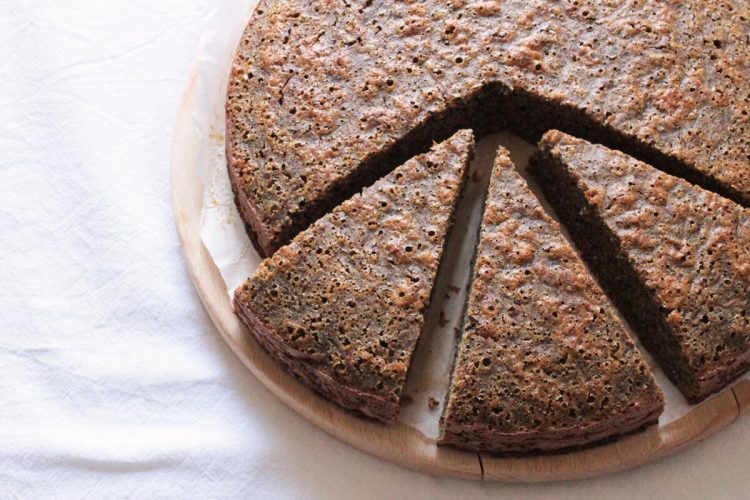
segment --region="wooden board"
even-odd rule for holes
[[[259,346],[233,313],[223,280],[200,239],[199,230],[203,188],[198,175],[199,132],[192,121],[191,113],[195,100],[196,81],[193,74],[186,90],[178,113],[172,148],[171,182],[173,207],[177,228],[190,275],[206,310],[224,339],[252,374],[290,408],[321,429],[352,446],[384,460],[433,475],[510,482],[533,482],[584,478],[623,470],[651,462],[676,452],[688,445],[705,439],[734,421],[750,407],[750,381],[742,381],[693,409],[690,413],[664,426],[654,427],[643,433],[627,437],[611,444],[568,454],[522,458],[502,458],[482,453],[467,452],[438,446],[419,432],[403,424],[386,425],[356,417],[325,400],[289,375]]]

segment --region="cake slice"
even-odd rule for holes
[[[473,271],[473,279],[449,392],[442,418],[440,443],[470,449],[512,454],[549,452],[581,447],[641,429],[656,422],[663,409],[663,397],[647,365],[599,287],[562,234],[558,224],[547,215],[504,151],[500,150],[493,169]]]
[[[543,138],[533,162],[533,173],[543,185],[548,197],[607,291],[669,376],[690,402],[697,402],[728,384],[749,367],[750,358],[750,211],[725,198],[655,169],[624,154],[551,130]]]
[[[241,319],[267,351],[312,388],[343,407],[383,421],[392,421],[397,416],[400,398],[411,358],[424,325],[424,315],[431,299],[432,289],[474,148],[473,132],[464,129],[431,149],[428,153],[415,157],[326,215],[261,264],[255,275],[235,291],[235,306]]]

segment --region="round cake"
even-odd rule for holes
[[[618,310],[688,401],[694,404],[731,383],[750,366],[750,87],[750,2],[370,0],[261,0],[240,42],[228,84],[226,162],[238,209],[257,250],[267,259],[235,293],[235,311],[256,339],[287,371],[331,401],[351,411],[389,423],[397,419],[411,362],[421,336],[477,137],[507,129],[538,145],[530,170],[573,241],[573,247],[503,151],[498,153],[487,195],[451,377],[440,422],[440,444],[496,453],[547,453],[589,446],[657,424],[665,397],[618,315]]]

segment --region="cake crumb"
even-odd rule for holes
[[[441,310],[440,312],[439,323],[440,327],[445,327],[449,322],[448,318],[446,318],[444,310]]]
[[[439,401],[433,397],[431,395],[428,400],[428,406],[430,410],[435,410],[439,404]]]

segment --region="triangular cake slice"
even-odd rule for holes
[[[456,206],[461,194],[474,146],[472,131],[464,130],[409,161],[341,205],[300,234],[288,245],[263,262],[252,278],[235,291],[235,304],[239,316],[269,353],[310,386],[341,406],[384,421],[392,421],[397,416],[400,398],[411,359],[424,325],[424,319]]]
[[[615,303],[638,333],[642,341],[657,358],[666,372],[690,402],[697,402],[726,385],[747,369],[750,362],[750,211],[727,199],[677,178],[619,152],[572,137],[557,131],[550,131],[543,137],[533,169],[559,215]]]
[[[656,422],[663,409],[663,398],[647,365],[602,292],[560,230],[559,225],[548,216],[523,179],[515,170],[506,152],[500,150],[493,169],[477,250],[470,293],[451,383],[442,420],[440,443],[469,449],[505,453],[542,453],[587,446],[619,435],[634,432]]]

